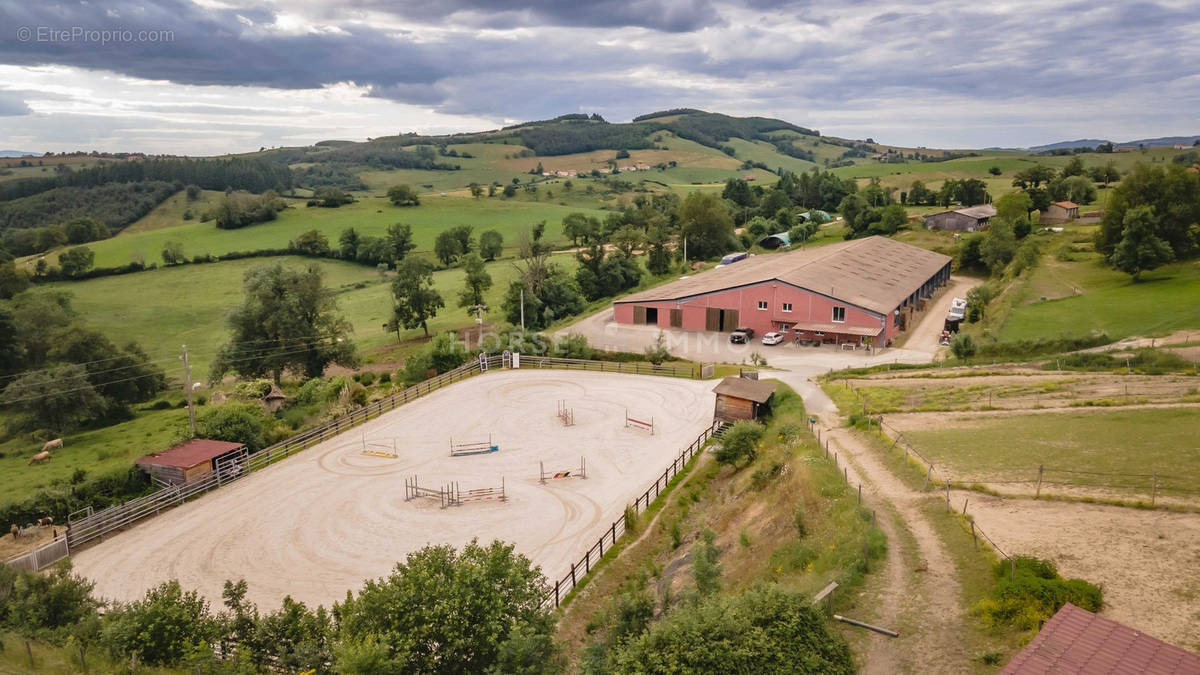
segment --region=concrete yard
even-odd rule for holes
[[[219,606],[224,580],[247,579],[250,599],[266,610],[274,610],[286,594],[305,603],[331,605],[369,579],[387,574],[406,554],[427,544],[508,541],[541,566],[549,579],[559,577],[712,420],[715,382],[587,372],[509,370],[485,374],[443,389],[197,500],[139,524],[73,556],[77,572],[96,582],[96,596],[124,601],[136,600],[150,587],[173,577]],[[436,488],[455,480],[463,491],[506,484],[508,501],[481,501],[441,509],[436,498],[405,501],[404,480],[416,474],[422,487]],[[449,457],[450,436],[458,443],[486,441],[490,437],[501,449],[493,454]],[[545,461],[547,471],[578,468],[581,455],[586,458],[587,477],[538,482],[538,461]],[[361,452],[363,440],[389,445],[396,439],[399,458],[368,457]],[[654,435],[623,426],[626,408],[631,417],[654,419]],[[559,399],[574,411],[576,425],[563,427],[555,412]]]

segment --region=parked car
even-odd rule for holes
[[[730,342],[736,344],[744,344],[754,337],[754,330],[750,328],[740,327],[730,334]]]
[[[781,344],[784,340],[784,334],[777,332],[768,332],[763,335],[761,339],[762,344],[767,346]]]

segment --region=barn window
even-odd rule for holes
[[[838,307],[834,306],[832,310],[832,322],[845,322],[846,307]]]
[[[768,310],[768,302],[764,300],[757,301],[757,308],[760,310]]]
[[[793,312],[793,307],[792,303],[788,303],[784,302],[786,303],[782,303],[782,311],[788,313]]]

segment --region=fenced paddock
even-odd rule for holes
[[[97,582],[98,596],[127,601],[140,597],[147,587],[173,577],[219,604],[224,580],[246,578],[251,600],[265,608],[276,607],[284,595],[328,606],[369,578],[384,575],[409,552],[428,544],[446,543],[460,546],[473,538],[511,541],[552,579],[561,579],[610,526],[678,461],[679,453],[710,427],[712,404],[711,383],[683,377],[634,377],[594,371],[591,367],[568,371],[539,367],[537,359],[521,358],[521,370],[494,369],[459,386],[448,382],[337,435],[330,431],[302,452],[276,452],[268,468],[258,454],[250,457],[234,479],[230,471],[217,471],[208,495],[188,502],[190,494],[152,500],[114,514],[129,527],[73,553],[77,571]],[[447,455],[447,437],[472,441],[490,438],[503,444],[503,451],[459,458]],[[530,469],[540,461],[551,471],[571,467],[586,455],[587,480],[540,481]],[[637,399],[640,414],[655,416],[655,435],[629,433],[623,426],[626,402]],[[396,438],[400,457],[386,461],[362,455],[363,439]],[[453,483],[453,501],[484,500],[442,509],[444,498],[412,499],[405,479],[419,474],[419,487],[446,494]],[[578,415],[574,428],[545,413],[552,402],[569,399]],[[97,529],[104,511],[75,521]]]

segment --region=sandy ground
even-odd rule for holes
[[[272,610],[286,594],[311,604],[332,604],[367,579],[384,575],[408,553],[429,543],[463,544],[473,538],[507,540],[539,564],[550,579],[558,577],[712,420],[713,382],[612,374],[551,371],[506,371],[475,378],[439,391],[191,503],[163,514],[73,556],[78,572],[96,581],[96,595],[125,601],[137,598],[150,586],[173,577],[219,604],[224,580],[246,578],[251,601]],[[404,479],[416,474],[422,486],[435,488],[449,481],[458,481],[462,490],[498,486],[504,476],[509,497],[507,502],[476,502],[442,510],[435,499],[404,500]],[[588,478],[538,482],[538,460],[544,460],[548,471],[578,467],[581,454],[587,459]],[[448,443],[484,441],[490,435],[501,451],[477,456],[449,457]],[[399,445],[398,460],[364,456],[360,452],[364,435],[368,441]],[[655,418],[655,435],[623,427],[626,408],[634,418]],[[554,411],[560,398],[575,411],[576,426],[563,427]]]
[[[1194,514],[1139,510],[1090,504],[997,498],[973,492],[957,493],[957,503],[968,497],[976,523],[1005,551],[1038,556],[1054,561],[1064,576],[1083,578],[1103,586],[1105,606],[1101,613],[1164,640],[1192,650],[1200,649],[1200,538],[1200,518]]]

